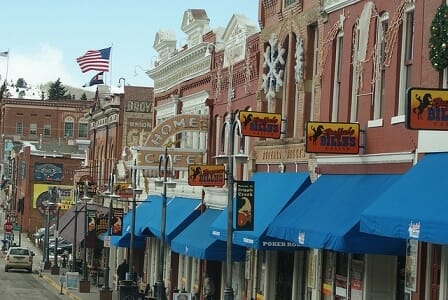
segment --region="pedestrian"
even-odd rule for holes
[[[213,282],[211,278],[208,273],[205,273],[203,285],[203,291],[204,299],[207,300],[214,300],[214,295],[215,291]]]
[[[125,280],[126,274],[127,270],[128,272],[129,267],[126,261],[126,259],[124,259],[122,263],[118,266],[117,270],[117,274],[119,281],[119,282]]]

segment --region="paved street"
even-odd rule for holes
[[[99,288],[91,285],[90,293],[80,293],[76,290],[72,289],[68,290],[64,287],[62,290],[63,295],[60,294],[60,276],[51,274],[50,270],[45,270],[40,273],[40,268],[42,260],[42,253],[25,234],[22,234],[21,242],[21,246],[28,247],[36,253],[33,262],[33,272],[32,274],[19,270],[11,270],[8,272],[4,272],[5,259],[3,254],[0,251],[0,289],[2,292],[0,298],[5,300],[28,299],[80,299],[85,300],[96,299],[100,299]],[[0,235],[3,239],[3,228],[0,228]],[[16,231],[16,237],[15,241],[18,245],[18,234]],[[114,290],[113,299],[117,299],[116,292]]]

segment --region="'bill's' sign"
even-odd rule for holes
[[[320,122],[308,122],[306,128],[306,152],[311,153],[333,153],[354,154],[358,154],[359,150],[359,134],[360,136],[359,124],[355,123],[342,123]]]
[[[256,112],[250,111],[239,111],[239,120],[241,124],[241,131],[244,136],[260,137],[265,138],[270,138],[279,139],[281,132],[281,114],[267,113]]]
[[[448,89],[432,89],[412,88],[408,90],[407,105],[406,124],[409,129],[434,130],[448,130]]]
[[[189,165],[188,170],[188,184],[191,186],[223,186],[225,183],[225,165]]]

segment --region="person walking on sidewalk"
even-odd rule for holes
[[[126,261],[126,259],[124,259],[122,263],[118,266],[117,270],[117,274],[119,281],[119,282],[125,280],[126,274],[127,270],[128,272],[129,267]]]

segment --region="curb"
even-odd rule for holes
[[[44,274],[42,274],[41,277],[46,281],[53,287],[57,290],[60,291],[60,285],[59,285],[53,280],[46,275]],[[62,291],[63,291],[63,295],[65,295],[74,300],[80,300],[82,299],[73,294],[65,288],[63,288]]]

